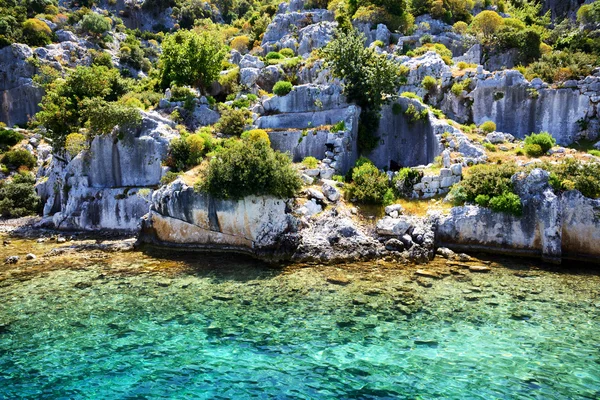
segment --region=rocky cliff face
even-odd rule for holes
[[[21,125],[25,125],[29,119],[33,117],[38,110],[38,104],[41,100],[43,94],[43,90],[34,84],[32,79],[36,72],[36,68],[27,60],[34,54],[31,48],[26,45],[20,44],[14,44],[0,50],[0,122],[5,122],[8,126]]]
[[[596,258],[600,256],[600,249],[596,244],[600,236],[600,220],[599,216],[600,201],[586,198],[576,191],[567,192],[559,196],[554,193],[548,183],[549,173],[540,169],[535,169],[529,175],[519,174],[512,178],[517,191],[523,202],[523,216],[519,217],[502,213],[495,213],[488,209],[472,206],[457,207],[453,208],[450,215],[441,218],[438,223],[437,234],[438,244],[461,250],[490,250],[494,252],[520,255],[539,256],[548,261],[560,262],[561,258],[573,258],[577,259]]]
[[[152,197],[150,212],[144,221],[141,237],[142,241],[163,245],[208,250],[222,250],[244,252],[269,258],[283,257],[291,253],[286,249],[288,240],[287,235],[295,229],[296,221],[288,212],[289,207],[286,201],[270,197],[248,197],[238,201],[216,199],[207,194],[195,192],[193,188],[187,186],[179,180],[155,192]]]
[[[99,136],[93,139],[89,149],[82,152],[72,159],[54,156],[48,167],[40,170],[38,174],[40,181],[36,189],[45,204],[44,211],[45,221],[58,229],[73,230],[104,230],[135,231],[139,228],[140,218],[148,212],[150,197],[154,188],[159,185],[163,172],[162,162],[167,154],[169,141],[177,135],[170,128],[171,122],[154,113],[144,113],[140,128],[125,135],[120,139],[115,135]]]

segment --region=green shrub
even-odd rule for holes
[[[140,124],[142,120],[140,112],[137,108],[114,102],[108,102],[99,98],[91,98],[81,102],[82,109],[81,112],[83,117],[87,120],[86,125],[92,135],[106,135],[111,133],[118,126],[120,134],[128,130],[136,127]]]
[[[216,129],[222,133],[229,136],[240,136],[244,130],[250,116],[250,112],[246,109],[224,108],[221,113],[221,117],[216,126]]]
[[[480,130],[485,133],[490,133],[496,131],[497,127],[495,123],[492,121],[487,121],[483,123],[479,126],[479,128]]]
[[[491,198],[513,191],[513,186],[511,178],[518,170],[515,164],[510,163],[497,165],[484,164],[473,166],[463,180],[452,188],[452,195],[457,205],[467,202],[474,203],[478,195],[485,195]]]
[[[273,52],[269,52],[265,57],[266,60],[278,60],[286,58],[280,53],[271,51]]]
[[[557,164],[547,164],[543,167],[551,172],[550,184],[557,190],[571,190],[575,189],[580,191],[585,196],[591,198],[596,198],[600,197],[600,162],[590,162],[586,163],[570,158],[568,158]]]
[[[70,133],[66,138],[65,145],[65,149],[71,157],[75,157],[78,154],[83,150],[87,148],[87,139],[85,135],[78,133]]]
[[[479,194],[475,199],[475,203],[480,206],[483,207],[488,207],[490,202],[490,198],[489,196],[484,194]]]
[[[35,156],[28,151],[23,149],[18,149],[6,152],[2,157],[2,163],[11,168],[16,169],[21,167],[25,167],[31,169],[35,167],[37,163]]]
[[[99,36],[105,33],[110,30],[111,24],[110,20],[103,16],[95,12],[91,12],[83,17],[81,24],[82,29],[92,35]]]
[[[266,142],[261,140],[247,140],[231,140],[210,162],[206,174],[197,184],[198,189],[224,199],[238,199],[251,195],[270,195],[280,198],[293,198],[302,185],[301,181],[288,155],[272,150]]]
[[[280,50],[279,53],[286,58],[291,58],[295,56],[295,54],[293,50],[289,48],[284,48]]]
[[[414,185],[421,182],[423,176],[423,172],[419,170],[411,168],[401,168],[398,172],[392,179],[392,185],[396,192],[399,197],[403,196],[407,197],[411,196],[413,191]]]
[[[386,173],[382,172],[374,165],[370,162],[366,162],[361,165],[354,168],[352,174],[352,183],[347,186],[347,193],[350,199],[356,199],[357,203],[371,204],[383,204],[390,199],[387,194],[390,189],[388,177]]]
[[[437,88],[438,81],[433,77],[431,76],[425,76],[423,79],[421,84],[423,88],[427,90],[428,91],[432,91]]]
[[[178,173],[172,171],[168,171],[161,179],[160,181],[161,185],[168,185],[178,179],[179,175]]]
[[[24,139],[24,135],[18,132],[11,129],[0,128],[0,148],[2,150],[15,145]]]
[[[273,93],[276,95],[280,96],[284,96],[288,94],[292,89],[293,85],[289,82],[285,81],[279,81],[274,85],[273,89]]]
[[[524,152],[530,157],[538,157],[543,155],[544,153],[540,145],[538,144],[525,144],[524,147]]]
[[[165,164],[174,170],[174,172],[183,171],[200,164],[202,160],[207,154],[215,149],[217,145],[216,141],[209,133],[200,131],[194,134],[184,134],[179,138],[173,139],[169,145],[169,152]]]
[[[493,211],[498,212],[502,212],[518,216],[522,215],[522,205],[521,200],[519,196],[510,192],[506,192],[502,194],[489,199],[489,206]]]
[[[332,126],[331,128],[331,132],[336,132],[343,131],[346,129],[345,122],[346,121],[342,120]]]
[[[306,167],[310,169],[315,169],[318,165],[319,161],[314,157],[310,156],[309,157],[305,157],[302,162],[302,164]]]
[[[11,180],[5,180],[0,183],[0,214],[4,217],[20,217],[35,214],[40,211],[41,202],[35,191],[35,177],[30,173],[20,173],[14,175]]]
[[[600,150],[588,150],[588,154],[590,154],[597,157],[600,157]]]
[[[24,22],[22,26],[23,38],[28,45],[35,46],[44,46],[52,43],[52,31],[45,22],[38,19],[29,19]]]
[[[496,152],[497,150],[496,146],[491,143],[487,143],[487,142],[483,144],[483,145],[485,149],[491,152]]]
[[[547,153],[555,144],[556,146],[556,141],[548,132],[542,132],[538,134],[533,133],[525,138],[525,145],[539,145],[543,154]]]

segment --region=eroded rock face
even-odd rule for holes
[[[578,121],[595,114],[594,107],[590,102],[591,98],[587,85],[581,87],[565,88],[558,89],[542,88],[537,89],[532,85],[517,71],[511,70],[493,74],[486,78],[477,81],[477,85],[471,94],[473,101],[472,111],[474,122],[478,125],[488,120],[494,121],[499,131],[510,133],[519,139],[533,132],[547,131],[553,135],[559,144],[568,145],[577,139],[580,129]]]
[[[207,194],[197,192],[178,180],[170,185],[162,188],[153,194],[150,213],[143,226],[142,240],[157,244],[192,247],[200,249],[212,249],[242,251],[257,255],[262,254],[279,252],[281,246],[285,247],[285,235],[295,229],[295,219],[286,211],[287,207],[286,201],[270,197],[260,197],[252,196],[239,200],[224,200],[216,199]]]
[[[29,118],[33,117],[38,110],[38,105],[43,95],[43,90],[33,83],[32,79],[36,72],[35,67],[27,61],[33,54],[32,49],[23,44],[14,44],[0,50],[0,122],[5,122],[8,126],[23,125],[27,123]]]
[[[438,243],[452,248],[473,250],[486,249],[501,253],[533,255],[540,256],[547,261],[560,262],[562,257],[578,258],[600,257],[600,250],[597,245],[600,234],[600,219],[597,214],[600,209],[600,201],[586,198],[577,191],[570,191],[558,196],[554,193],[548,183],[549,173],[540,169],[535,169],[528,175],[521,173],[513,177],[515,189],[522,199],[523,207],[523,215],[519,217],[503,213],[496,213],[488,209],[475,206],[454,207],[450,215],[440,218],[438,225]]]
[[[48,168],[42,168],[38,173],[39,182],[36,189],[44,204],[44,216],[53,223],[56,228],[68,230],[112,230],[133,232],[139,230],[140,218],[148,212],[152,189],[158,185],[163,174],[162,164],[167,154],[169,141],[178,135],[169,126],[173,123],[161,117],[156,113],[143,113],[142,125],[134,132],[129,132],[120,139],[115,135],[98,136],[93,140],[89,149],[82,152],[72,159],[53,156]]]

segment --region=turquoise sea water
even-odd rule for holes
[[[216,256],[193,255],[193,260],[170,262],[137,253],[126,255],[88,257],[74,261],[59,257],[46,262],[0,267],[0,399],[93,399],[198,398],[215,399],[438,399],[600,399],[600,278],[596,274],[541,270],[526,264],[494,265],[490,274],[476,274],[445,264],[445,259],[432,267],[446,275],[443,279],[415,278],[416,267],[370,264],[347,266],[273,269],[247,260],[225,260]]]

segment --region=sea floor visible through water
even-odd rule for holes
[[[331,266],[315,265],[268,266],[250,259],[198,253],[178,254],[155,250],[110,253],[91,251],[51,254],[51,248],[69,245],[14,238],[0,249],[0,259],[19,254],[19,263],[0,265],[0,399],[442,399],[600,399],[600,273],[592,266],[567,262],[560,267],[547,267],[528,259],[486,258],[463,262],[449,262],[441,257],[426,265],[403,265],[390,262],[369,262]],[[470,271],[469,266],[489,266],[488,273]],[[25,253],[37,254],[37,260],[24,260]]]

